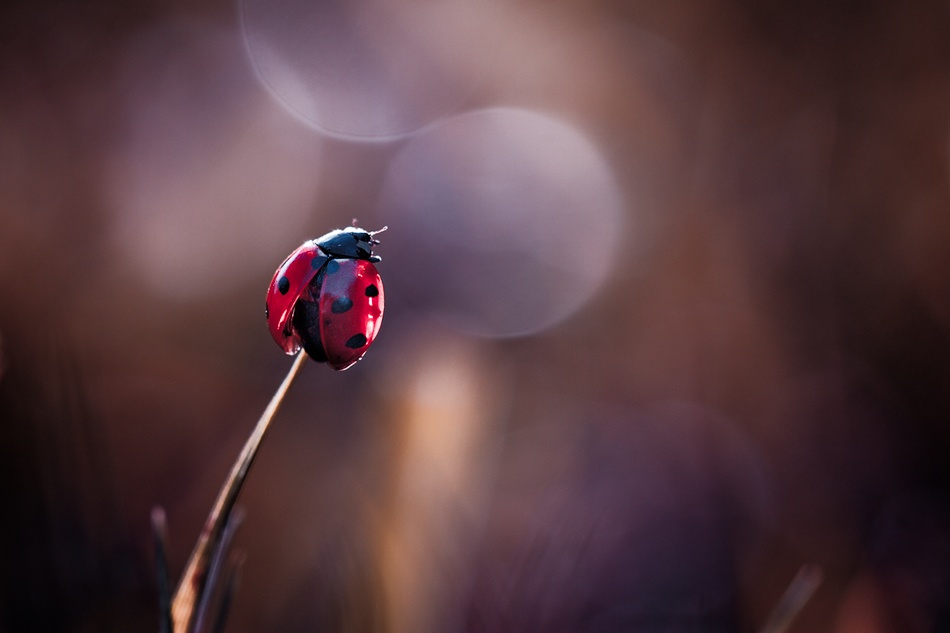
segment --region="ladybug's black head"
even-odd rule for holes
[[[374,246],[380,242],[374,238],[375,235],[387,229],[385,228],[370,232],[354,226],[332,231],[312,241],[314,241],[326,253],[332,257],[368,260],[374,262],[380,261],[380,257],[373,255],[372,251]]]

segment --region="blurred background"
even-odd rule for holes
[[[343,373],[308,364],[277,419],[240,500],[247,516],[234,543],[247,559],[227,631],[477,632],[756,631],[803,564],[819,564],[825,580],[792,625],[793,632],[950,631],[950,8],[945,2],[702,0],[676,2],[443,0],[41,1],[12,0],[0,13],[0,631],[156,631],[158,618],[148,513],[157,504],[168,512],[171,568],[177,578],[233,458],[291,363],[270,340],[263,318],[264,291],[276,266],[304,240],[352,223],[379,229],[387,312],[375,346],[358,365]]]

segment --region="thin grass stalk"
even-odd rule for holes
[[[199,611],[198,606],[212,589],[209,583],[209,567],[225,535],[235,503],[265,434],[269,427],[286,394],[296,378],[307,357],[301,350],[297,355],[291,368],[258,421],[220,491],[206,521],[205,525],[187,564],[173,598],[171,608],[174,633],[195,633]]]
[[[816,565],[811,564],[802,566],[772,612],[768,620],[759,633],[785,633],[789,628],[796,617],[811,597],[822,581],[823,575],[822,569]]]

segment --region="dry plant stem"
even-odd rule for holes
[[[759,633],[784,633],[823,580],[823,573],[819,565],[803,565],[773,610],[768,621]]]
[[[171,608],[174,633],[190,633],[195,630],[198,606],[209,589],[209,567],[219,549],[238,495],[267,430],[286,394],[296,378],[307,357],[302,350],[297,356],[287,375],[258,421],[220,491],[185,569],[175,593]]]
[[[173,633],[171,614],[171,592],[166,554],[167,548],[167,540],[166,517],[164,510],[157,506],[152,512],[151,517],[155,550],[155,558],[158,586],[160,616],[159,633]]]

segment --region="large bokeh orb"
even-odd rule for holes
[[[473,20],[463,2],[416,3],[387,0],[240,0],[240,14],[247,53],[261,83],[292,114],[321,133],[350,140],[389,140],[406,135],[457,109],[471,89],[465,52],[470,49],[457,34],[471,32],[465,25]]]
[[[390,293],[411,309],[426,312],[453,328],[479,336],[496,337],[525,335],[551,327],[578,310],[600,289],[612,271],[621,240],[623,201],[610,168],[596,146],[576,128],[551,116],[529,110],[494,107],[451,117],[410,139],[392,161],[381,191],[378,217],[390,219],[391,230],[386,234],[386,250],[395,261]]]

